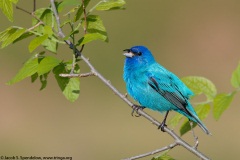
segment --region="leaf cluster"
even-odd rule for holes
[[[209,114],[212,108],[212,113],[215,120],[219,120],[219,119],[223,113],[230,105],[236,93],[240,91],[240,63],[239,63],[236,69],[233,71],[231,79],[231,85],[232,85],[234,89],[232,92],[228,93],[217,93],[217,91],[216,87],[213,82],[203,77],[193,76],[183,77],[182,80],[194,93],[193,99],[196,96],[203,95],[206,97],[206,101],[198,102],[196,105],[195,110],[201,120],[205,119]],[[189,120],[181,114],[177,113],[176,114],[168,123],[171,127],[175,127],[179,124],[182,119],[184,121],[183,122],[180,128],[180,134],[183,135],[192,129],[190,125]],[[169,150],[166,151],[159,155],[152,158],[151,160],[175,160],[168,154]],[[195,122],[192,127],[193,127],[197,126]]]
[[[202,94],[206,97],[205,101],[200,102],[196,103],[196,105],[195,110],[201,120],[205,119],[207,117],[211,110],[212,110],[213,117],[217,120],[220,118],[223,113],[230,105],[236,93],[239,91],[240,87],[240,63],[234,71],[233,71],[231,79],[231,85],[235,88],[232,92],[228,93],[217,93],[217,91],[216,87],[213,82],[203,77],[194,76],[190,76],[182,78],[182,81],[194,92],[194,96],[192,97],[202,95]],[[174,127],[179,124],[179,123],[184,117],[183,115],[177,113],[169,122],[170,126]],[[189,121],[185,118],[185,119],[183,123],[180,128],[180,134],[183,135],[188,132],[191,128]],[[194,123],[193,127],[195,127],[197,123]]]
[[[20,81],[28,77],[31,77],[31,82],[35,82],[38,78],[42,84],[40,90],[44,89],[47,85],[48,76],[51,72],[53,74],[63,94],[69,101],[74,102],[79,97],[80,89],[80,78],[64,78],[59,76],[59,74],[74,73],[80,73],[80,68],[74,55],[72,59],[64,61],[57,58],[58,45],[65,44],[65,41],[70,39],[75,47],[82,46],[93,41],[98,40],[108,42],[108,38],[106,29],[100,16],[99,15],[91,14],[95,11],[109,11],[111,10],[124,9],[125,0],[102,0],[98,2],[91,8],[87,10],[90,0],[86,0],[82,1],[78,0],[63,0],[61,1],[55,1],[56,8],[59,15],[61,15],[60,19],[63,20],[60,27],[70,29],[69,34],[64,39],[60,39],[58,35],[59,33],[55,16],[51,6],[44,8],[40,8],[29,15],[33,17],[32,24],[29,28],[25,28],[18,26],[11,26],[0,33],[0,38],[1,48],[4,48],[10,45],[18,42],[30,37],[33,37],[28,45],[29,52],[33,54],[24,64],[22,68],[18,72],[7,84],[11,85]],[[13,22],[13,4],[17,4],[18,0],[0,0],[0,8],[9,20]]]
[[[0,8],[2,12],[8,19],[8,20],[12,22],[13,20],[13,5],[16,4],[17,4],[18,0],[0,0]]]

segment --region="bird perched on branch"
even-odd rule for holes
[[[207,134],[210,134],[209,130],[205,126],[200,120],[197,115],[189,101],[189,96],[193,95],[193,92],[174,74],[166,69],[158,63],[155,60],[153,56],[150,51],[146,47],[142,46],[135,46],[130,49],[125,49],[124,54],[126,57],[124,67],[124,73],[123,78],[126,83],[127,91],[135,100],[139,102],[140,106],[135,105],[134,107],[138,109],[149,108],[161,112],[166,112],[166,114],[163,121],[159,127],[163,131],[169,111],[173,110],[185,116],[190,120],[197,123],[200,128]]]

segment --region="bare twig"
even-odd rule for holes
[[[84,17],[84,21],[85,25],[83,26],[84,34],[84,35],[87,34],[87,16],[86,9],[84,4],[84,0],[82,0],[83,13]],[[81,55],[79,55],[76,53],[75,52],[75,56],[73,58],[72,66],[71,73],[73,73],[76,63],[75,63],[77,58],[79,58],[77,57]],[[81,54],[84,48],[85,44],[83,44],[80,50],[80,52]]]
[[[122,160],[134,160],[145,157],[155,154],[160,152],[164,152],[163,151],[171,149],[178,145],[177,143],[172,143],[174,144],[171,144],[167,146],[163,147],[159,149],[157,149],[153,151],[142,154],[128,158]]]
[[[26,13],[31,15],[32,13],[18,6],[16,6],[16,9],[18,9]]]
[[[85,7],[84,2],[84,0],[82,0],[83,11],[84,17],[84,23],[85,21],[84,30],[84,34],[88,33],[87,32],[87,16]],[[80,52],[82,52],[84,48],[85,45],[83,44],[80,50]],[[77,54],[77,56],[78,56],[78,55]]]
[[[32,16],[34,17],[32,18],[34,18],[40,22],[42,23],[40,24],[44,24],[44,22],[35,15],[34,12],[30,12],[18,6],[16,6],[16,9],[18,9]]]
[[[29,27],[26,31],[28,32],[38,27],[38,26],[43,24],[43,22],[41,21],[39,22],[35,25],[30,28]]]
[[[36,0],[33,0],[33,12],[37,11],[36,10]]]
[[[83,11],[84,17],[84,23],[85,21],[84,30],[84,34],[88,33],[87,32],[87,17],[86,8],[85,7],[84,0],[82,0]]]
[[[71,78],[80,77],[84,77],[95,76],[95,74],[91,72],[87,73],[77,74],[61,74],[58,76],[63,77]]]
[[[194,139],[195,143],[194,148],[198,149],[197,148],[199,143],[198,138],[195,133],[194,130],[193,126],[193,122],[191,121],[189,121],[191,129]]]
[[[93,74],[95,75],[120,98],[125,102],[131,107],[134,108],[134,104],[127,99],[125,95],[119,92],[114,86],[110,84],[110,82],[101,75],[90,62],[79,50],[77,50],[69,40],[64,41],[68,44],[71,49],[75,49],[74,52],[76,52],[79,54],[80,54],[81,59],[87,64]],[[167,127],[165,125],[164,130],[164,131],[170,135],[175,141],[176,144],[182,146],[194,154],[198,157],[204,160],[209,160],[209,158],[205,156],[205,155],[196,149],[197,148],[192,147],[171,130]],[[66,37],[65,36],[60,27],[60,20],[58,14],[56,10],[56,7],[54,3],[54,0],[50,0],[52,9],[54,13],[55,17],[57,21],[58,29],[58,35],[62,38]],[[138,113],[143,117],[150,121],[150,122],[158,127],[161,123],[159,122],[149,115],[142,110],[138,110]]]
[[[76,63],[76,56],[74,55],[72,56],[73,62],[72,60],[72,65],[71,69],[70,74],[74,74],[74,71]]]

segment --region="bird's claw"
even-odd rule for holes
[[[158,127],[159,130],[160,128],[162,132],[165,132],[164,127],[168,126],[166,125],[166,121],[169,111],[167,111],[164,118],[162,122]]]
[[[159,130],[160,128],[162,132],[165,132],[164,127],[168,126],[164,123],[166,122],[162,122],[158,127]]]
[[[142,115],[140,114],[138,112],[139,109],[142,110],[145,108],[147,108],[142,106],[137,105],[133,105],[133,109],[131,113],[132,116],[139,117]],[[137,115],[134,115],[134,111],[135,113],[136,111]]]

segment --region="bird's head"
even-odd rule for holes
[[[155,62],[154,58],[151,53],[148,49],[149,48],[147,48],[143,46],[135,46],[129,49],[125,49],[123,55],[127,57],[126,58],[125,65],[131,65],[133,67],[143,67],[151,64]]]

